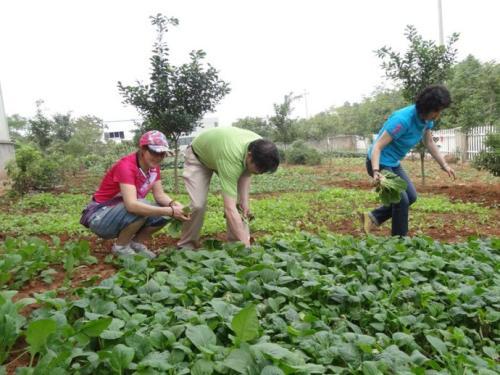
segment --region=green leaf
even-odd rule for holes
[[[152,368],[163,372],[160,373],[164,373],[168,370],[172,369],[173,367],[169,362],[169,352],[151,352],[140,362],[138,363],[137,368],[139,370],[143,369]]]
[[[395,174],[387,170],[383,170],[381,179],[378,187],[379,197],[383,205],[388,206],[394,203],[399,203],[401,198],[400,194],[406,190],[407,186],[407,182]]]
[[[80,329],[80,333],[82,333],[90,337],[96,337],[100,335],[111,323],[113,319],[110,317],[106,318],[103,318],[86,322]]]
[[[364,375],[380,375],[384,374],[377,368],[377,363],[373,361],[365,361],[364,363],[363,361],[362,370]]]
[[[247,374],[247,369],[253,365],[253,360],[251,354],[247,351],[240,349],[236,349],[230,352],[228,357],[224,360],[223,365],[241,374]]]
[[[292,355],[292,353],[287,349],[277,344],[271,343],[259,343],[261,344],[256,344],[251,347],[255,349],[256,349],[263,353],[268,355],[274,359],[281,359]]]
[[[490,347],[484,346],[482,349],[484,353],[488,355],[488,356],[494,360],[497,360],[499,357],[499,355],[497,351],[492,347]]]
[[[123,370],[128,368],[134,357],[135,353],[134,349],[122,344],[117,344],[113,349],[110,355],[110,364],[112,368],[116,370],[121,374]]]
[[[168,234],[173,238],[179,238],[181,234],[182,230],[183,223],[180,220],[176,219],[171,219],[166,228]]]
[[[235,332],[238,339],[244,342],[250,341],[258,337],[260,325],[257,317],[257,313],[255,305],[251,304],[238,312],[234,317],[231,324],[231,329]]]
[[[191,369],[191,374],[194,375],[210,375],[212,374],[214,370],[214,366],[213,362],[210,361],[205,359],[200,359],[195,362],[195,363]]]
[[[121,329],[125,324],[126,323],[122,320],[113,318],[111,322],[107,328],[99,334],[99,338],[100,337],[104,339],[113,340],[122,337],[124,333]]]
[[[26,340],[30,345],[30,353],[34,354],[41,351],[41,349],[45,346],[48,336],[49,336],[56,331],[56,322],[51,319],[42,319],[31,322],[28,326],[26,334]]]
[[[189,339],[199,350],[208,349],[212,346],[216,345],[216,337],[214,333],[208,326],[204,325],[199,325],[197,326],[189,326],[186,330],[186,335]]]
[[[445,343],[440,339],[434,336],[428,335],[425,336],[427,340],[433,347],[435,349],[442,355],[444,355],[448,353],[448,351]]]
[[[285,374],[279,367],[273,366],[267,366],[263,368],[260,374],[261,375],[285,375]]]

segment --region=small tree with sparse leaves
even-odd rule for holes
[[[457,50],[452,46],[457,42],[459,35],[453,32],[446,45],[437,45],[433,40],[425,40],[418,33],[414,26],[409,25],[406,29],[405,35],[409,42],[409,48],[403,55],[386,46],[376,50],[376,54],[382,61],[381,67],[385,70],[386,76],[401,85],[402,93],[405,100],[410,103],[415,101],[416,95],[426,87],[433,84],[442,84],[448,77],[452,67],[456,59]],[[425,184],[425,169],[424,165],[425,149],[421,143],[416,149],[420,154],[421,163],[422,183]]]
[[[169,58],[169,49],[165,39],[169,25],[177,26],[179,21],[175,18],[168,18],[161,14],[151,17],[152,24],[157,28],[157,38],[155,42],[151,59],[151,71],[149,84],[143,84],[139,82],[134,86],[126,86],[118,81],[118,86],[125,103],[135,106],[143,118],[142,131],[155,129],[163,132],[172,143],[175,150],[174,175],[174,190],[178,193],[178,144],[179,138],[192,132],[198,125],[206,113],[212,111],[222,98],[230,92],[229,84],[220,79],[218,71],[209,64],[204,64],[205,52],[201,50],[191,51],[190,56],[190,62],[177,66],[171,64]]]

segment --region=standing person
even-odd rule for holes
[[[190,146],[186,149],[183,176],[186,188],[191,200],[191,220],[184,223],[181,237],[177,247],[192,249],[199,246],[200,233],[203,223],[209,187],[213,172],[217,173],[220,180],[227,226],[227,241],[240,241],[246,246],[250,246],[250,238],[249,229],[242,219],[250,216],[249,199],[251,174],[274,173],[279,166],[279,154],[276,145],[270,141],[263,139],[257,134],[247,130],[231,127],[222,127],[207,130],[196,137]],[[241,216],[238,208],[238,204],[241,210]]]
[[[369,233],[374,226],[379,226],[388,219],[392,217],[392,236],[406,236],[408,232],[408,214],[410,205],[416,201],[417,195],[414,185],[401,166],[400,162],[413,147],[422,139],[428,151],[449,177],[456,178],[454,171],[444,160],[432,138],[431,129],[443,110],[450,106],[451,102],[450,94],[446,87],[439,85],[427,86],[417,97],[415,104],[405,107],[394,112],[384,124],[375,141],[368,151],[366,163],[367,172],[374,180],[375,185],[381,178],[381,170],[387,170],[396,174],[407,182],[407,190],[401,194],[401,199],[399,203],[388,206],[382,206],[370,212],[361,214],[362,223],[365,233]]]
[[[152,234],[161,229],[169,221],[162,216],[170,216],[183,221],[190,219],[182,213],[183,206],[169,197],[163,190],[160,173],[160,163],[169,152],[168,145],[165,135],[159,131],[153,130],[142,135],[139,141],[139,150],[124,157],[114,164],[104,177],[98,189],[84,211],[80,222],[101,238],[110,239],[116,237],[116,241],[112,248],[112,252],[117,255],[131,255],[139,253],[152,259],[157,255],[148,249],[144,243],[151,238]],[[144,199],[151,190],[156,204],[150,202]]]

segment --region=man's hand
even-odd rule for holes
[[[241,203],[237,204],[237,209],[238,211],[242,217],[242,218],[247,220],[250,221],[254,219],[254,215],[250,212],[250,210],[248,206]]]
[[[241,203],[237,205],[237,207],[238,211],[243,215],[241,216],[247,217],[250,212],[250,210],[248,206],[244,204]]]
[[[454,181],[456,179],[456,175],[454,170],[447,164],[446,164],[442,166],[442,170],[446,172],[451,179],[452,177]]]

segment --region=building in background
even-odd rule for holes
[[[104,128],[102,138],[103,141],[111,140],[116,142],[129,141],[133,140],[135,134],[134,131],[137,127],[136,122],[137,120],[132,119],[130,120],[124,120],[104,121]]]
[[[1,86],[0,87],[0,180],[6,177],[5,168],[8,161],[14,157],[14,144],[10,141],[9,132],[6,115],[4,107]]]
[[[102,139],[104,141],[114,141],[116,142],[129,141],[133,140],[135,134],[134,131],[137,127],[137,120],[129,120],[104,121],[104,129]],[[201,122],[200,126],[196,127],[192,133],[186,136],[182,136],[179,140],[179,147],[182,151],[191,143],[195,136],[196,136],[204,130],[211,128],[218,127],[218,118],[204,118]]]
[[[180,150],[184,150],[188,145],[190,145],[193,140],[196,136],[202,132],[207,129],[218,127],[218,119],[216,118],[204,118],[200,126],[196,127],[194,131],[190,134],[189,135],[180,137],[179,142],[179,148]]]

